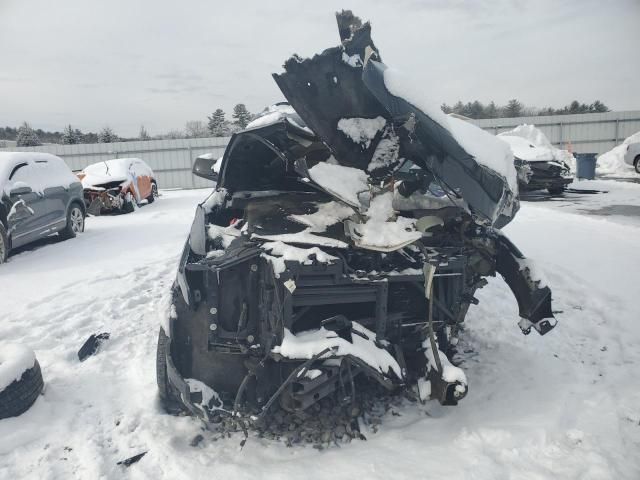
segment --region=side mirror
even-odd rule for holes
[[[202,156],[196,158],[193,166],[192,173],[197,176],[213,181],[217,181],[218,177],[218,173],[214,172],[213,168],[216,163],[217,159]]]
[[[21,185],[15,186],[14,188],[10,190],[10,196],[14,196],[23,195],[27,194],[32,193],[32,189],[28,186],[27,186],[23,184]]]

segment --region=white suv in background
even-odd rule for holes
[[[635,142],[637,143],[632,143],[628,144],[628,147],[624,157],[624,161],[635,168],[636,172],[640,174],[640,142]]]

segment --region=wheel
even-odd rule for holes
[[[60,232],[60,236],[64,239],[75,238],[78,233],[82,233],[84,231],[85,215],[81,207],[78,203],[72,203],[67,213],[67,222],[65,228]]]
[[[634,161],[634,165],[636,173],[640,174],[640,155],[636,157]]]
[[[0,419],[18,416],[27,411],[35,402],[37,398],[42,391],[44,384],[39,363],[35,358],[33,351],[20,345],[3,345],[0,349],[0,382],[14,379],[7,385],[0,384]]]
[[[156,182],[152,182],[151,185],[151,193],[146,199],[148,203],[149,204],[153,203],[158,196],[158,190]]]
[[[8,256],[9,248],[9,244],[7,235],[6,230],[4,226],[0,220],[0,264],[4,263]]]
[[[156,358],[156,375],[158,390],[160,401],[163,407],[168,413],[177,414],[184,410],[179,399],[179,394],[174,389],[168,381],[166,356],[167,344],[169,340],[162,326],[159,331]]]

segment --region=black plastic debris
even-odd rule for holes
[[[133,456],[117,463],[117,465],[122,465],[126,467],[128,467],[135,463],[139,461],[146,455],[147,451],[140,453]]]
[[[102,343],[104,341],[110,338],[110,333],[105,332],[98,334],[92,334],[83,345],[78,352],[78,357],[81,362],[85,360],[88,357],[95,354]]]

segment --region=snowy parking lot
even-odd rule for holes
[[[362,428],[367,440],[318,451],[310,447],[287,448],[283,443],[251,437],[241,449],[242,434],[220,439],[194,418],[170,416],[161,410],[155,391],[155,354],[157,335],[180,252],[193,218],[194,206],[206,196],[207,190],[163,191],[159,200],[128,215],[87,218],[85,234],[67,242],[47,241],[14,253],[0,269],[0,339],[29,345],[36,352],[45,380],[45,392],[23,416],[0,420],[0,479],[21,478],[233,478],[424,478],[427,471],[430,478],[580,478],[585,479],[640,478],[640,329],[637,290],[640,283],[640,184],[604,180],[575,183],[565,196],[524,203],[516,219],[504,229],[526,255],[536,259],[551,284],[559,326],[544,337],[519,332],[517,304],[501,279],[493,279],[477,295],[481,304],[470,309],[463,338],[467,358],[462,366],[470,375],[469,395],[456,407],[444,407],[435,402],[399,405],[385,417],[377,432]],[[76,353],[91,333],[110,332],[111,336],[96,354],[80,364]],[[117,463],[142,452],[149,452],[129,468]],[[581,189],[606,193],[577,193]]]

